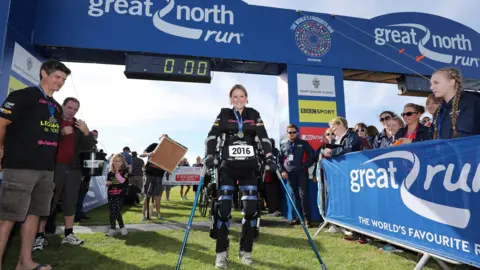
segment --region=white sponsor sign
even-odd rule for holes
[[[198,185],[202,171],[202,167],[193,167],[183,166],[176,169],[173,172],[168,178],[165,175],[161,183],[164,185]]]
[[[328,97],[335,97],[335,81],[334,76],[326,75],[301,74],[297,74],[297,87],[299,96],[305,96]]]
[[[27,80],[33,84],[38,85],[40,82],[39,76],[40,70],[42,63],[36,58],[26,50],[17,43],[15,43],[13,57],[12,65],[11,69]]]

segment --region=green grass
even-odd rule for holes
[[[154,217],[150,220],[143,222],[140,221],[142,214],[142,209],[143,203],[135,206],[124,206],[122,210],[122,216],[125,224],[135,224],[144,223],[142,224],[157,223],[159,224],[167,222],[188,222],[191,213],[191,209],[195,195],[191,189],[187,196],[189,200],[185,201],[180,201],[180,187],[174,187],[171,189],[170,200],[169,204],[166,201],[165,194],[163,194],[160,211],[163,219],[159,220]],[[109,224],[108,205],[103,206],[90,211],[86,214],[92,219],[88,220],[83,220],[80,222],[74,224],[76,225],[86,226],[99,225],[104,225]],[[208,217],[204,218],[201,218],[197,207],[196,213],[193,221],[208,221]],[[63,215],[59,214],[57,217],[57,225],[63,225]],[[236,211],[231,214],[236,219],[241,219],[241,212]]]
[[[103,269],[108,270],[133,269],[174,269],[178,259],[178,255],[184,236],[184,231],[175,231],[145,232],[134,232],[125,237],[120,236],[112,238],[106,237],[101,233],[78,235],[86,241],[84,245],[77,247],[60,245],[61,237],[48,238],[49,244],[44,251],[34,253],[34,258],[43,263],[49,263],[56,269]],[[236,256],[238,249],[239,229],[233,229],[230,236],[231,240],[229,269],[272,269],[285,270],[318,269],[318,262],[306,240],[303,232],[299,227],[293,228],[267,228],[263,227],[260,238],[255,244],[253,254],[256,264],[252,267],[246,267],[240,264]],[[315,239],[315,243],[328,269],[413,269],[416,263],[416,256],[412,254],[384,254],[379,252],[375,245],[361,245],[355,242],[347,242],[337,235],[332,235],[325,233]],[[207,232],[199,231],[191,231],[185,255],[182,264],[182,269],[212,269],[215,258],[214,241],[210,239]],[[6,269],[14,269],[15,263],[18,253],[18,240],[16,237],[13,244],[6,255],[5,264]],[[440,269],[435,263],[431,262],[425,269]],[[453,269],[468,269],[459,267]]]
[[[61,236],[48,238],[49,243],[43,251],[36,251],[33,256],[38,262],[51,264],[56,269],[100,269],[104,270],[175,269],[185,232],[181,230],[166,230],[155,232],[130,232],[128,236],[105,237],[102,233],[77,235],[85,240],[85,244],[77,247],[61,245]],[[318,262],[300,226],[289,227],[277,222],[274,226],[261,227],[260,239],[254,244],[253,256],[256,264],[250,267],[241,265],[237,257],[240,228],[233,228],[230,234],[230,246],[229,269],[264,269],[287,270],[318,269]],[[419,258],[414,253],[386,254],[379,252],[380,243],[361,245],[356,242],[345,241],[339,234],[322,233],[313,240],[329,270],[334,269],[413,269]],[[215,253],[215,241],[210,238],[207,231],[191,230],[181,269],[214,269]],[[177,187],[172,192],[171,204],[161,210],[166,219],[159,222],[172,221],[188,221],[192,201],[179,201]],[[14,269],[18,255],[19,245],[19,236],[12,239],[4,261],[4,269]],[[93,219],[81,224],[108,224],[108,215],[105,208],[95,210],[89,214]],[[140,207],[133,207],[124,214],[124,219],[130,223],[139,223]],[[424,269],[441,269],[435,262],[431,261]],[[281,218],[264,218],[268,223]],[[240,215],[239,211],[234,211],[234,219],[238,219]],[[454,267],[451,269],[470,269],[467,267]],[[316,229],[309,229],[312,237]],[[203,220],[197,214],[195,220]],[[193,199],[193,193],[188,197]]]

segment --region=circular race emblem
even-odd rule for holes
[[[295,38],[297,46],[302,52],[308,56],[313,57],[319,57],[323,56],[328,52],[331,47],[331,37],[329,29],[325,25],[318,22],[318,21],[309,20],[303,22],[298,25],[295,31]]]

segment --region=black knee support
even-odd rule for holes
[[[242,224],[250,228],[255,228],[254,239],[257,239],[259,234],[260,220],[260,215],[261,209],[258,205],[262,202],[258,200],[258,187],[253,185],[247,186],[240,186],[240,190],[242,191],[242,201],[244,201],[244,207],[243,211],[244,217],[242,220]],[[255,205],[254,207],[250,206],[253,204]],[[251,203],[245,202],[250,201]]]
[[[214,200],[212,204],[212,209],[211,214],[212,212],[210,231],[210,236],[212,239],[216,239],[218,230],[224,227],[228,230],[230,224],[229,221],[231,217],[230,212],[231,214],[231,205],[233,197],[233,192],[235,188],[232,186],[228,186],[224,185],[220,186],[220,190],[218,192],[218,196],[219,194],[218,200]]]

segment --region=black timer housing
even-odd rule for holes
[[[182,57],[158,56],[145,55],[127,54],[126,59],[126,68],[124,73],[128,79],[134,79],[161,80],[167,81],[190,82],[207,83],[211,83],[211,64],[210,60]]]

